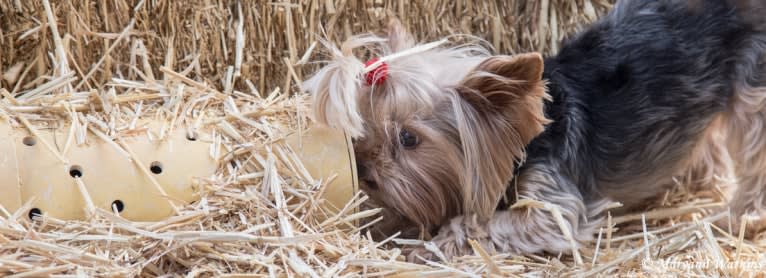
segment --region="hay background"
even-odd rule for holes
[[[110,91],[124,100],[113,105],[128,111],[142,105],[144,117],[164,118],[167,103],[189,108],[188,119],[178,124],[189,125],[201,116],[212,127],[218,139],[214,143],[229,154],[219,157],[223,163],[218,175],[210,179],[200,203],[185,207],[181,216],[158,223],[131,223],[102,210],[91,221],[64,221],[48,218],[34,222],[27,220],[25,208],[17,212],[0,211],[0,275],[35,276],[157,276],[182,277],[235,275],[292,277],[315,276],[469,276],[630,276],[692,275],[755,276],[764,268],[678,267],[642,264],[643,259],[691,262],[721,262],[742,261],[764,263],[762,240],[748,241],[709,224],[716,215],[706,215],[706,209],[716,205],[716,191],[687,193],[683,187],[666,195],[652,213],[614,218],[610,223],[623,225],[603,229],[598,243],[581,250],[585,264],[577,266],[569,256],[546,255],[522,257],[504,255],[464,257],[445,264],[416,265],[401,262],[400,251],[389,244],[372,242],[348,221],[375,215],[374,210],[342,214],[324,222],[314,205],[322,199],[319,182],[296,174],[301,162],[292,160],[279,142],[285,133],[305,127],[305,96],[296,93],[296,84],[315,69],[311,48],[319,34],[337,42],[350,34],[379,30],[389,16],[398,16],[421,41],[456,33],[477,35],[489,41],[501,54],[529,51],[556,52],[559,40],[585,22],[594,20],[611,6],[610,1],[595,0],[489,1],[320,0],[306,1],[228,1],[214,0],[180,1],[157,0],[51,1],[51,12],[63,43],[56,45],[42,0],[0,0],[0,89],[4,94],[1,115],[19,123],[24,117],[41,126],[52,118],[67,122],[62,103],[75,103],[83,118],[119,122],[124,120],[90,102],[89,94],[101,96]],[[207,97],[206,108],[194,111],[193,102]],[[107,129],[101,131],[115,139],[121,133]],[[24,98],[31,92],[40,93],[34,98]],[[61,78],[73,70],[74,78]]]
[[[244,48],[241,68],[243,79],[250,79],[262,92],[289,84],[286,63],[296,65],[319,34],[335,41],[357,33],[379,31],[389,16],[397,16],[420,40],[431,40],[455,33],[472,34],[485,38],[502,53],[536,50],[546,52],[556,49],[558,40],[579,24],[594,18],[609,7],[608,1],[577,0],[527,1],[398,1],[368,0],[364,1],[330,0],[296,1],[254,1],[240,1],[244,23]],[[136,11],[137,1],[65,1],[52,1],[60,32],[69,49],[70,59],[77,71],[86,72],[109,51],[108,56],[86,88],[100,88],[118,71],[131,75],[126,67],[139,40],[149,52],[149,63],[156,73],[160,65],[165,65],[168,54],[173,54],[176,61],[173,66],[183,68],[196,58],[199,64],[188,77],[220,85],[227,66],[233,64],[237,25],[239,17],[237,1],[184,1],[148,0]],[[46,55],[54,46],[48,29],[34,30],[46,21],[41,1],[0,0],[0,64],[4,70],[15,64],[33,65],[30,74],[22,82],[26,87],[39,84],[30,81],[49,72],[51,63]],[[110,50],[117,35],[127,30],[129,36]],[[296,66],[298,77],[303,77],[315,68]],[[238,89],[246,89],[241,78],[236,84]],[[3,81],[3,87],[12,87],[9,81]]]

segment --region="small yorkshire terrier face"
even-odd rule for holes
[[[481,217],[491,216],[512,177],[515,163],[522,159],[525,145],[542,131],[546,120],[543,114],[544,85],[541,79],[543,64],[541,56],[535,53],[512,56],[489,56],[487,51],[475,45],[444,48],[441,42],[417,45],[396,20],[389,27],[387,37],[354,37],[342,45],[340,50],[330,47],[334,57],[328,64],[303,85],[312,94],[316,121],[346,130],[353,137],[361,187],[376,203],[416,224],[429,229],[440,225],[454,216],[465,214],[476,214]],[[364,46],[378,62],[367,66],[354,56],[352,48]]]
[[[460,213],[463,200],[462,174],[465,170],[460,134],[449,98],[440,99],[431,107],[409,107],[405,104],[398,106],[393,103],[385,106],[386,98],[376,94],[365,94],[361,96],[363,103],[371,103],[360,107],[361,113],[364,120],[364,136],[354,140],[354,147],[360,184],[361,188],[377,203],[390,209],[416,223],[438,225],[446,218]]]

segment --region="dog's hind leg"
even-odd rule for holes
[[[725,194],[731,213],[731,222],[737,225],[741,224],[740,219],[749,219],[747,231],[751,232],[766,229],[766,33],[754,45],[752,52],[745,56],[746,60],[739,64],[737,71],[739,78],[734,84],[735,90],[729,109],[725,114],[726,141],[731,155],[735,162],[736,186],[732,186]]]
[[[736,185],[729,188],[724,192],[731,212],[732,222],[736,229],[742,216],[750,220],[747,230],[751,232],[766,228],[766,87],[758,87],[737,93],[752,100],[759,100],[761,111],[751,111],[756,108],[755,102],[736,103],[733,111],[727,115],[728,142],[731,154],[735,161]]]

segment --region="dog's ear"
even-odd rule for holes
[[[461,97],[471,104],[475,109],[489,117],[498,116],[502,117],[508,121],[519,135],[522,144],[527,144],[543,130],[543,125],[548,122],[543,113],[543,102],[546,95],[542,76],[544,64],[542,56],[538,53],[526,53],[513,56],[495,56],[487,59],[481,63],[463,80],[458,88]]]
[[[545,124],[549,122],[545,117],[543,107],[546,94],[542,78],[543,62],[541,55],[537,53],[531,53],[512,56],[497,56],[486,59],[465,77],[456,88],[459,101],[456,112],[466,171],[463,176],[464,182],[464,213],[476,214],[482,217],[490,217],[494,212],[507,187],[507,183],[511,181],[516,163],[524,159],[524,149],[529,142],[543,131]]]
[[[387,37],[389,45],[395,53],[396,52],[401,51],[410,48],[414,46],[415,40],[411,34],[407,32],[401,21],[396,18],[392,17],[389,21],[387,29]]]

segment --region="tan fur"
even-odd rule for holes
[[[763,229],[766,225],[766,87],[754,88],[743,85],[736,95],[730,111],[725,114],[726,127],[725,138],[731,156],[736,157],[735,168],[736,188],[728,191],[729,195],[725,196],[731,209],[734,226],[738,227],[740,216],[744,215],[752,221],[748,230],[752,232]]]
[[[743,216],[749,221],[747,229],[748,235],[766,228],[766,158],[766,87],[751,87],[745,84],[737,87],[741,88],[734,95],[727,111],[718,115],[710,125],[690,156],[684,177],[686,183],[699,186],[711,186],[720,188],[727,206],[722,209],[731,211],[730,217],[717,223],[726,229],[729,223],[736,234]]]
[[[544,117],[542,99],[547,98],[542,81],[543,61],[538,53],[528,53],[515,56],[498,56],[487,59],[479,65],[461,82],[457,89],[460,96],[470,104],[472,109],[485,120],[459,121],[465,127],[481,123],[485,125],[467,129],[460,133],[470,136],[461,138],[466,166],[472,171],[466,174],[465,184],[474,184],[474,187],[463,187],[472,192],[464,192],[463,197],[464,207],[470,208],[465,212],[476,213],[485,218],[491,216],[513,173],[515,163],[524,157],[523,149],[532,139],[543,131],[543,125],[550,121]],[[492,154],[497,152],[506,154],[512,159],[488,161]]]

